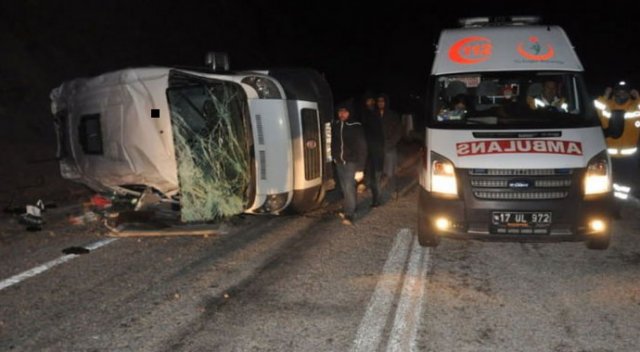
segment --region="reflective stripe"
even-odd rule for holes
[[[624,155],[632,155],[636,153],[637,151],[637,147],[633,147],[635,148],[629,148],[621,149],[611,148],[607,149],[608,154],[613,155],[619,155],[617,154]]]
[[[597,109],[601,111],[603,116],[606,118],[610,118],[611,116],[611,112],[607,105],[597,100],[594,100],[594,105]],[[631,119],[640,117],[640,110],[638,110],[630,112],[625,112],[624,117],[626,119]],[[639,103],[638,108],[640,109],[640,105]]]
[[[543,101],[536,98],[535,97],[534,102],[536,108],[539,107],[544,107],[548,105]]]
[[[631,112],[627,112],[624,114],[624,118],[627,119],[635,118],[640,117],[640,111],[635,111]]]
[[[631,188],[627,186],[621,185],[614,183],[613,186],[614,190],[617,191],[621,192],[628,193],[630,192]]]
[[[554,99],[553,103],[549,103],[543,100],[536,98],[534,98],[534,102],[535,108],[543,108],[548,106],[552,106],[557,108],[566,112],[568,111],[568,104],[566,103],[561,103],[559,107],[554,104],[556,104],[560,102],[560,100],[558,99]]]

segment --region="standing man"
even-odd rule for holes
[[[629,88],[625,82],[621,82],[613,88],[609,87],[605,89],[604,95],[598,98],[595,103],[601,123],[604,128],[608,128],[609,119],[613,110],[623,110],[625,119],[624,131],[622,136],[616,139],[610,138],[606,139],[609,154],[613,157],[623,157],[636,156],[640,135],[640,96],[637,90]]]
[[[387,95],[381,92],[376,98],[377,116],[381,118],[384,135],[384,152],[383,183],[390,183],[395,185],[395,174],[397,162],[397,145],[402,137],[402,127],[400,117],[397,113],[389,108],[389,99]]]
[[[331,150],[344,200],[343,207],[343,224],[352,226],[356,208],[357,198],[355,176],[356,171],[363,166],[366,152],[366,144],[362,124],[354,119],[353,112],[353,108],[350,102],[340,104],[336,108],[337,120],[334,120],[332,127],[332,135]]]
[[[384,136],[382,118],[377,114],[376,97],[372,94],[364,94],[362,105],[361,120],[363,124],[365,137],[367,146],[367,156],[365,170],[365,178],[367,185],[371,190],[372,194],[372,200],[371,207],[376,207],[381,204],[380,183],[383,170],[384,160]]]

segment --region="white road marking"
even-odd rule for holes
[[[414,240],[401,294],[387,346],[387,352],[393,352],[418,351],[416,343],[417,331],[420,324],[421,313],[424,300],[426,278],[429,262],[429,249],[420,247],[416,236]]]
[[[413,237],[409,229],[401,229],[395,239],[394,244],[384,265],[381,278],[378,282],[368,305],[364,316],[361,322],[351,351],[377,351],[393,302],[396,292],[401,281],[411,242]]]
[[[33,277],[50,269],[58,265],[66,262],[80,255],[76,254],[68,254],[31,269],[19,274],[13,276],[0,282],[0,291],[6,288],[16,284],[29,278]],[[110,238],[103,240],[99,241],[84,247],[85,248],[90,250],[94,250],[111,243],[119,238]]]

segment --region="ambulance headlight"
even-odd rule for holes
[[[432,192],[441,194],[450,197],[457,197],[457,184],[455,174],[455,169],[453,163],[438,154],[431,152],[431,188]]]
[[[265,77],[255,76],[251,76],[243,78],[241,82],[249,85],[255,89],[260,99],[280,99],[282,98],[279,90],[275,83],[271,80]]]
[[[605,152],[599,154],[590,160],[587,169],[584,181],[584,189],[585,195],[593,195],[606,193],[611,191],[612,188],[610,164],[605,150]]]

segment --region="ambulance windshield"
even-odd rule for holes
[[[435,80],[435,101],[431,124],[444,128],[486,128],[491,129],[514,128],[540,128],[587,127],[599,125],[595,112],[588,100],[582,79],[576,72],[535,72],[529,71],[511,72],[485,72],[438,76]]]

